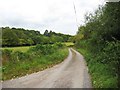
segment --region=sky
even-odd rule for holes
[[[40,33],[44,33],[45,29],[66,34],[75,35],[78,29],[78,27],[76,26],[83,24],[84,22],[84,17],[85,13],[89,12],[93,12],[99,5],[103,5],[104,4],[104,0],[0,0],[0,27],[6,27],[6,26],[19,28],[23,28],[27,29],[40,31]],[[76,9],[76,15],[75,13],[74,8],[74,4]],[[77,17],[77,22],[76,20]]]

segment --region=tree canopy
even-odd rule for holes
[[[71,35],[67,35],[60,33],[56,33],[52,31],[49,32],[48,30],[45,30],[44,34],[40,34],[40,33],[39,31],[31,30],[26,30],[22,28],[16,28],[2,27],[2,46],[9,46],[7,47],[16,46],[26,46],[40,44],[48,44],[48,43],[52,44],[56,42],[66,42],[68,41],[70,37],[72,37]]]

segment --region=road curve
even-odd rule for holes
[[[93,87],[91,85],[90,78],[89,76],[87,67],[84,59],[82,55],[73,49],[71,47],[69,50],[69,56],[61,63],[51,68],[47,69],[46,70],[35,73],[25,76],[15,79],[2,82],[2,87],[5,88],[89,88]]]

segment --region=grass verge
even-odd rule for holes
[[[92,82],[92,86],[95,88],[116,88],[117,86],[117,79],[116,75],[115,75],[113,70],[111,70],[113,69],[109,67],[113,67],[109,65],[111,64],[105,64],[101,62],[98,62],[99,58],[100,57],[102,57],[98,55],[100,54],[96,55],[96,56],[91,53],[87,50],[82,48],[78,48],[80,49],[76,49],[86,58],[84,59],[88,62],[87,63],[89,70],[89,72],[91,76]]]
[[[6,80],[19,77],[23,76],[27,74],[31,74],[31,73],[40,71],[53,66],[63,61],[68,55],[68,49],[66,48],[61,48],[63,49],[58,49],[57,52],[53,53],[49,55],[41,55],[39,58],[39,56],[34,58],[33,60],[26,60],[14,62],[10,62],[6,63],[3,67],[2,80]]]

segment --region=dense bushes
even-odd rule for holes
[[[119,24],[118,24],[120,20],[119,15],[120,15],[120,11],[119,6],[120,8],[120,2],[115,2],[117,3],[106,3],[105,6],[99,7],[99,9],[94,12],[96,13],[91,13],[87,15],[86,14],[86,18],[85,25],[79,27],[79,29],[77,35],[74,37],[76,38],[75,43],[76,47],[80,49],[78,50],[83,53],[85,57],[88,63],[89,71],[91,75],[92,79],[93,86],[97,88],[103,88],[120,87],[120,66],[119,68],[120,62],[120,31]],[[84,53],[82,52],[86,52]],[[82,49],[84,50],[81,50]]]

